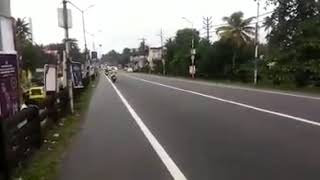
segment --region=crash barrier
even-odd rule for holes
[[[63,90],[56,94],[51,94],[46,97],[44,104],[45,108],[41,109],[35,105],[30,105],[6,120],[0,120],[0,180],[10,180],[14,169],[22,165],[31,157],[33,153],[41,147],[43,143],[43,139],[48,131],[53,127],[53,125],[58,123],[61,118],[68,114],[68,104],[69,99],[67,90]],[[79,96],[81,94],[81,90],[75,90],[75,96]],[[89,86],[88,77],[84,81],[85,87]]]

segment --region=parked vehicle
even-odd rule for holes
[[[125,71],[129,72],[133,72],[133,69],[131,68],[127,68],[127,70]]]
[[[30,88],[28,92],[29,92],[28,97],[29,101],[31,104],[35,104],[39,106],[42,106],[46,97],[44,89],[44,87],[40,86],[42,87],[34,87]]]

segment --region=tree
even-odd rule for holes
[[[131,50],[128,48],[124,48],[121,55],[121,59],[120,64],[124,65],[123,66],[129,63],[130,62]]]
[[[267,5],[271,4],[276,7],[274,12],[270,16],[266,18],[265,26],[271,29],[270,33],[267,35],[269,52],[268,59],[277,63],[278,69],[286,69],[287,72],[291,74],[295,74],[295,78],[297,85],[307,85],[307,83],[310,79],[312,74],[318,74],[320,71],[320,9],[319,2],[312,0],[289,0],[285,1],[281,0],[266,0]]]
[[[109,51],[107,54],[102,55],[102,62],[107,63],[110,65],[111,65],[115,66],[119,64],[121,59],[121,54],[120,54],[116,51],[114,50]]]
[[[84,63],[85,58],[85,54],[83,52],[82,54],[78,45],[78,41],[75,39],[71,39],[69,40],[70,44],[70,55],[72,59],[72,61],[81,62],[79,63]],[[51,50],[55,50],[58,51],[59,57],[62,61],[63,57],[63,51],[65,50],[65,46],[64,42],[60,43],[56,43],[50,44],[45,46],[45,49]]]
[[[246,19],[243,18],[244,15],[243,12],[235,12],[229,17],[224,17],[223,20],[228,24],[217,29],[217,34],[220,36],[223,41],[227,41],[231,43],[234,47],[232,60],[232,64],[233,70],[235,67],[235,62],[237,58],[237,51],[244,46],[249,44],[252,42],[252,38],[255,33],[255,29],[254,27],[250,25],[252,21],[254,18],[253,17]]]
[[[26,42],[24,41],[30,40],[29,37],[30,33],[31,34],[29,26],[29,22],[28,24],[25,20],[25,18],[17,18],[15,25],[16,29],[16,36],[17,40],[21,42]]]
[[[189,66],[191,63],[190,57],[191,55],[190,51],[191,49],[192,38],[194,37],[195,47],[197,47],[200,39],[199,34],[199,32],[194,30],[195,29],[191,29],[185,28],[187,29],[182,29],[177,31],[176,36],[174,39],[170,39],[166,44],[167,53],[166,58],[165,58],[169,67],[168,68],[168,73],[170,73],[178,75],[188,75]]]

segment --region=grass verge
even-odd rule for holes
[[[57,179],[59,166],[63,157],[68,146],[71,142],[74,135],[80,130],[82,121],[87,109],[88,109],[89,104],[96,85],[99,80],[98,78],[88,86],[75,102],[75,113],[72,115],[68,115],[64,118],[48,132],[45,138],[44,143],[40,150],[36,152],[29,162],[27,162],[26,166],[18,168],[15,173],[14,179],[21,180],[53,180]]]
[[[247,83],[236,81],[225,80],[209,79],[201,78],[197,78],[194,80],[201,82],[216,84],[226,85],[231,86],[236,86],[244,88],[250,88],[264,90],[268,90],[273,91],[271,90],[282,91],[292,93],[301,93],[313,95],[320,95],[320,87],[307,86],[305,87],[297,87],[293,84],[289,84],[273,85],[271,83],[261,82],[259,84],[255,85],[252,83]],[[160,74],[150,74],[156,76],[164,77],[168,77],[187,80],[192,80],[191,78],[183,76],[178,76],[168,75],[164,76]],[[146,73],[141,73],[144,74],[151,75],[147,73]]]

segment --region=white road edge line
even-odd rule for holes
[[[184,79],[174,78],[170,78],[170,80],[175,80],[179,81],[184,82],[195,84],[199,84],[204,85],[218,87],[223,88],[236,89],[248,91],[258,92],[263,93],[280,95],[296,97],[301,98],[316,100],[320,100],[320,97],[305,95],[298,94],[286,92],[277,91],[258,89],[250,88],[238,86],[228,85],[220,83],[212,83],[201,81],[193,81]],[[160,77],[156,76],[156,77],[160,79]]]
[[[165,150],[150,131],[135,111],[121,93],[118,89],[111,81],[108,77],[106,77],[109,82],[112,86],[120,98],[123,103],[126,107],[131,115],[134,119],[148,140],[149,142],[160,158],[162,162],[163,162],[170,173],[175,180],[187,180],[187,179],[177,166],[174,161],[173,161]]]
[[[262,112],[267,113],[278,116],[282,117],[287,118],[305,123],[317,126],[320,126],[320,123],[310,120],[303,118],[290,115],[278,112],[265,109],[253,106],[246,104],[233,101],[220,98],[213,96],[208,95],[193,91],[175,87],[155,82],[154,82],[139,78],[126,75],[127,77],[141,81],[156,85],[172,89],[188,93],[204,97],[215,100],[231,104],[251,109]]]

